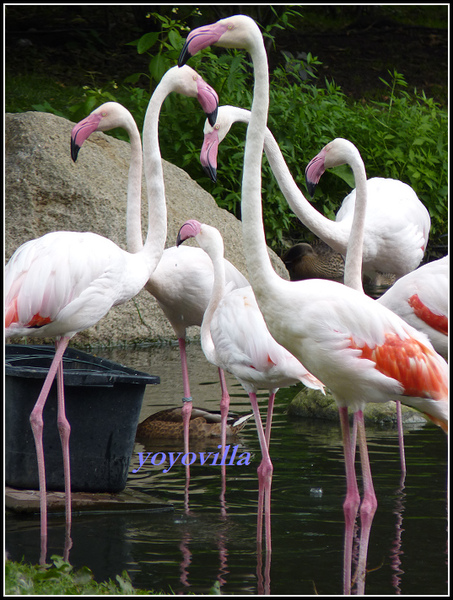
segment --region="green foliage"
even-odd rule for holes
[[[431,214],[432,224],[430,246],[438,244],[446,237],[448,229],[448,129],[447,110],[416,90],[408,91],[404,75],[390,71],[388,80],[378,79],[376,99],[365,101],[348,99],[337,85],[318,76],[319,61],[310,54],[296,57],[285,51],[280,64],[271,71],[269,126],[277,140],[294,178],[305,195],[304,170],[308,162],[327,143],[336,137],[346,137],[358,147],[366,166],[368,177],[380,176],[400,179],[412,186]],[[33,105],[33,109],[51,111],[77,122],[103,102],[114,99],[129,107],[141,130],[151,92],[167,69],[175,65],[188,31],[185,19],[180,19],[178,8],[163,13],[151,12],[148,16],[161,25],[159,31],[151,32],[130,43],[141,54],[149,57],[147,73],[133,73],[122,83],[113,82],[104,88],[86,86],[79,98],[66,89],[62,104],[54,92]],[[217,203],[239,217],[245,126],[240,124],[233,127],[219,149],[217,183],[213,184],[202,171],[198,160],[203,137],[204,116],[193,99],[174,94],[165,100],[160,119],[160,144],[163,158],[184,169],[216,199]],[[212,47],[191,58],[190,66],[200,73],[217,91],[221,103],[250,109],[253,90],[253,71],[249,58],[241,51],[220,49]],[[276,251],[302,237],[309,240],[311,235],[291,212],[264,157],[262,182],[265,226],[268,242]],[[340,167],[326,172],[318,186],[313,203],[320,212],[333,219],[343,199],[355,185],[349,167]],[[273,15],[263,32],[267,45],[274,42],[273,32],[291,28],[305,17],[296,10],[289,7]],[[191,17],[199,18],[199,8],[191,8]],[[124,132],[114,134],[125,140]]]
[[[38,565],[30,565],[7,560],[5,564],[5,595],[95,595],[146,595],[155,594],[155,592],[135,589],[132,585],[130,578],[126,571],[116,577],[116,581],[109,580],[101,583],[95,582],[91,570],[87,567],[74,571],[72,566],[60,556],[54,555],[50,558],[54,564]]]

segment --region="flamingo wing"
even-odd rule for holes
[[[138,270],[130,264],[131,256],[107,239],[92,233],[62,232],[53,232],[22,245],[16,251],[5,268],[6,335],[28,335],[34,337],[51,337],[61,335],[71,335],[95,324],[115,305],[123,302],[139,292],[148,277],[144,266]]]

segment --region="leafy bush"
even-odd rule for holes
[[[395,71],[376,84],[382,88],[380,100],[356,101],[349,99],[333,81],[322,81],[317,72],[320,62],[309,54],[298,59],[285,52],[281,64],[271,71],[269,127],[275,136],[291,171],[301,190],[305,193],[304,172],[306,164],[327,143],[336,137],[349,138],[359,149],[366,166],[368,177],[379,176],[401,179],[412,186],[431,214],[432,224],[429,247],[445,246],[448,227],[447,175],[448,130],[447,111],[416,90],[409,92],[403,75]],[[204,116],[192,99],[175,94],[165,100],[160,121],[160,144],[163,158],[186,170],[195,180],[212,194],[220,206],[240,217],[240,200],[245,126],[240,124],[233,127],[219,150],[218,181],[214,185],[204,174],[199,163]],[[176,63],[189,29],[175,10],[168,14],[150,13],[154,20],[160,22],[161,31],[148,33],[131,43],[139,53],[149,57],[147,73],[133,73],[122,83],[113,82],[104,89],[85,87],[82,98],[75,99],[74,91],[67,91],[61,106],[55,94],[32,108],[62,114],[76,122],[106,100],[118,100],[130,109],[141,129],[150,95],[165,71]],[[191,58],[190,63],[218,92],[221,104],[230,104],[250,109],[253,89],[253,71],[249,58],[241,51],[209,48]],[[312,235],[290,211],[265,158],[263,162],[263,181],[264,217],[268,243],[278,252],[301,237],[310,240]],[[343,199],[355,185],[348,166],[331,170],[323,176],[313,201],[316,209],[333,219]],[[302,15],[289,8],[275,16],[272,30],[288,28]],[[270,24],[263,33],[267,44],[273,43]],[[124,131],[116,135],[125,140]],[[198,9],[194,8],[191,14],[196,15]]]
[[[86,566],[74,572],[73,567],[60,556],[54,555],[50,558],[54,564],[40,565],[31,565],[5,560],[5,594],[10,595],[123,595],[144,595],[155,594],[155,592],[135,589],[132,585],[128,573],[124,570],[121,576],[117,574],[116,581],[109,580],[101,583],[95,582],[92,571]]]

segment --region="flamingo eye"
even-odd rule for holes
[[[218,124],[217,123],[214,127],[214,129],[219,130],[220,129],[220,125]]]

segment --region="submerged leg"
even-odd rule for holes
[[[372,523],[377,506],[377,501],[372,480],[364,423],[363,412],[360,410],[355,413],[355,418],[357,421],[357,427],[358,441],[361,459],[362,477],[364,490],[364,494],[360,509],[361,528],[360,537],[359,557],[357,571],[357,594],[364,595],[365,585],[366,565],[369,540]]]
[[[350,433],[347,407],[340,407],[339,411],[343,440],[347,488],[346,497],[343,506],[345,521],[344,556],[343,582],[344,594],[349,595],[351,591],[352,551],[354,526],[360,501],[355,470],[355,443],[353,451]]]
[[[400,401],[396,401],[397,426],[398,430],[398,435],[400,454],[401,472],[401,476],[400,485],[403,485],[405,480],[406,472],[405,449],[404,446],[404,438],[402,416],[402,406]]]
[[[259,492],[258,501],[258,515],[257,542],[260,546],[262,542],[262,534],[263,506],[264,508],[265,538],[266,542],[266,550],[271,553],[271,527],[270,523],[271,493],[271,489],[273,466],[271,461],[263,427],[259,410],[256,394],[252,392],[249,395],[254,415],[259,438],[260,446],[262,455],[262,459],[258,469]]]
[[[178,338],[180,353],[184,392],[182,412],[184,431],[184,451],[187,455],[189,451],[189,427],[192,408],[192,398],[190,394],[190,387],[188,374],[186,350],[185,347],[185,338]]]

